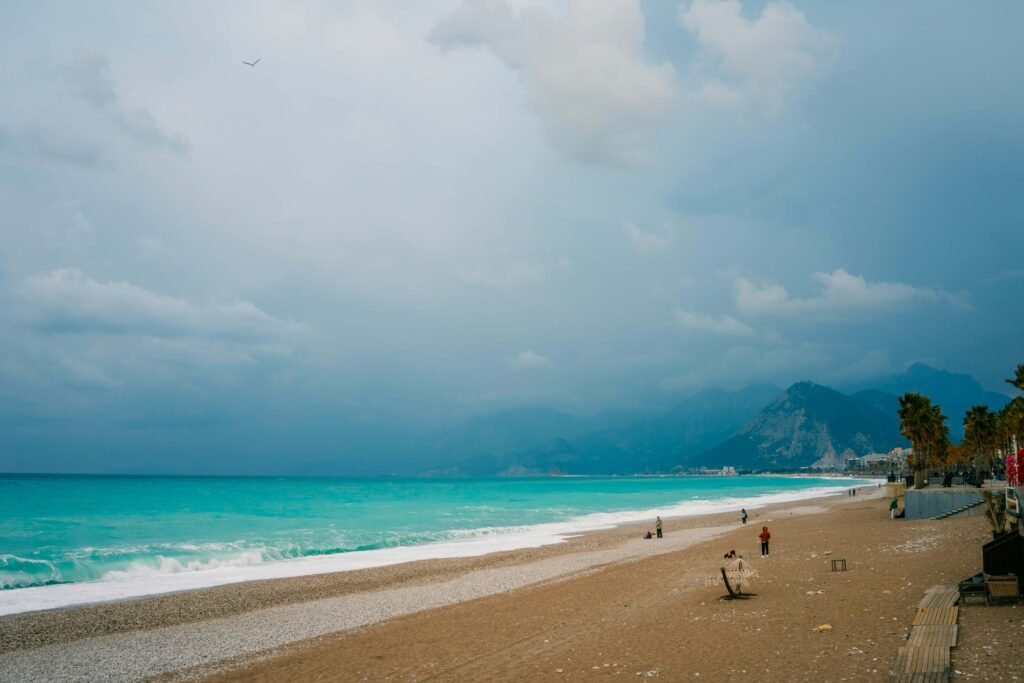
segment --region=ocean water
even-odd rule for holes
[[[170,477],[34,476],[2,475],[0,483],[0,614],[175,591],[247,580],[302,575],[391,564],[415,559],[477,555],[495,551],[555,543],[585,531],[662,517],[697,515],[819,496],[847,489],[852,480],[782,477],[580,477],[504,479]]]

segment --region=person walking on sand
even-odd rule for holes
[[[746,524],[747,522],[748,516],[747,512],[744,507],[744,509],[741,509],[741,520],[742,524]]]
[[[889,507],[890,515],[890,519],[895,519],[898,506],[898,497],[894,497],[891,502]]]
[[[769,531],[767,526],[764,526],[762,531],[758,536],[761,542],[761,557],[767,557],[769,553],[769,542],[771,535]]]
[[[659,539],[663,537],[662,524],[662,520],[659,515],[656,518],[656,534]]]

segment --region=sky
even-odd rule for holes
[[[1008,391],[1003,381],[1024,358],[1024,75],[1024,5],[1018,2],[646,0],[440,0],[352,2],[12,2],[0,4],[0,471],[276,473],[323,461],[361,473],[387,471],[416,459],[416,438],[462,419],[518,406],[548,406],[575,414],[661,410],[702,388],[805,380],[840,386],[899,372],[916,361],[975,376],[987,389]]]

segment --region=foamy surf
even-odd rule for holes
[[[156,562],[139,562],[127,569],[104,573],[103,580],[30,587],[0,591],[0,615],[6,615],[179,592],[249,581],[298,577],[373,568],[421,560],[472,557],[503,551],[531,548],[560,543],[580,534],[638,522],[649,522],[656,514],[668,519],[698,516],[818,498],[846,491],[851,483],[865,480],[842,480],[842,485],[801,489],[742,498],[721,498],[714,500],[692,500],[648,509],[589,513],[566,521],[522,526],[489,527],[451,531],[452,540],[413,545],[284,559],[268,560],[265,554],[254,550],[244,551],[233,557],[185,562],[159,557]]]

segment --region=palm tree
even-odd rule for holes
[[[1018,397],[1010,401],[996,417],[996,436],[999,446],[1008,452],[1012,451],[1013,443],[1024,444],[1024,397]]]
[[[1024,398],[1018,396],[1011,401],[1004,409],[1006,416],[1006,426],[1009,432],[1010,440],[1015,446],[1018,441],[1018,437],[1024,436]],[[1006,382],[1012,385],[1021,392],[1024,392],[1024,362],[1017,365],[1014,377],[1006,380]],[[1020,439],[1020,443],[1024,443],[1024,439]]]
[[[932,404],[930,399],[918,393],[909,392],[899,397],[900,407],[899,412],[901,433],[910,440],[913,450],[913,458],[911,464],[915,479],[914,484],[915,488],[922,488],[927,485],[927,470],[934,460],[943,460],[949,445],[948,430],[945,423],[946,419],[939,406]]]
[[[915,487],[919,487],[922,478],[919,474],[920,466],[920,452],[923,448],[923,416],[926,410],[925,402],[929,400],[917,393],[910,392],[899,397],[900,408],[898,412],[900,420],[900,432],[910,441],[913,452],[912,458],[908,463],[915,476]]]
[[[1004,380],[1024,393],[1024,363],[1019,363],[1016,369],[1015,376],[1012,378]]]
[[[965,413],[963,424],[965,428],[965,435],[962,443],[968,448],[974,458],[977,470],[992,471],[992,462],[997,442],[996,419],[996,414],[990,412],[987,405],[975,405]]]
[[[946,423],[947,417],[942,413],[941,406],[933,405],[929,411],[927,419],[929,455],[930,462],[936,465],[945,465],[950,447],[949,431]]]

